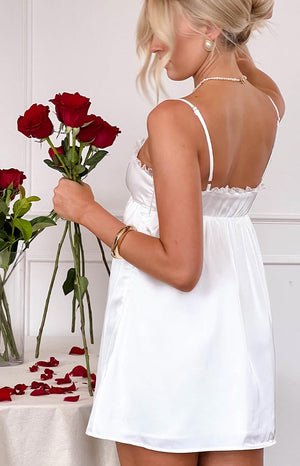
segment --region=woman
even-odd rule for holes
[[[88,435],[116,441],[121,466],[197,466],[263,466],[263,448],[275,444],[274,388],[275,368],[271,313],[262,260],[256,236],[248,212],[262,184],[262,178],[273,148],[278,124],[284,113],[284,101],[277,86],[271,78],[256,68],[245,45],[252,31],[272,16],[273,0],[145,0],[138,27],[138,48],[146,51],[146,62],[139,76],[143,87],[151,53],[156,55],[151,71],[158,85],[161,70],[165,68],[169,79],[180,81],[193,76],[195,88],[184,100],[174,99],[163,101],[151,111],[147,119],[148,138],[140,143],[128,166],[126,182],[131,194],[124,213],[124,223],[114,217],[96,202],[89,186],[62,179],[55,190],[54,209],[64,218],[82,224],[112,248],[113,260],[101,345],[94,404],[87,431]]]

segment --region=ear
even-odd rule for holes
[[[221,34],[222,30],[222,29],[212,24],[211,22],[207,21],[204,27],[204,34],[212,40],[214,40]]]

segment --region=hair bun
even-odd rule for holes
[[[252,4],[250,16],[251,19],[250,19],[252,23],[257,21],[261,21],[266,19],[268,18],[268,14],[272,11],[274,3],[274,0],[252,0]]]
[[[237,43],[240,45],[245,44],[248,40],[250,36],[253,31],[258,29],[264,25],[265,21],[269,16],[268,16],[272,10],[274,4],[274,0],[252,0],[252,4],[250,14],[249,22],[247,26],[237,35]]]

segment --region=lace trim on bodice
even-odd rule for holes
[[[234,194],[232,193],[240,194],[244,194],[248,192],[257,192],[266,188],[262,180],[257,187],[252,187],[246,186],[245,188],[235,187],[230,187],[227,185],[223,187],[213,187],[208,191],[202,191],[202,193],[209,192],[220,193],[227,193]],[[146,139],[147,138],[141,138],[136,141],[135,148],[133,155],[133,159],[137,166],[146,173],[150,176],[153,177],[152,169],[148,167],[140,161],[137,156],[140,150]]]
[[[153,176],[152,168],[148,168],[144,163],[143,165],[139,158],[137,157],[140,150],[146,139],[147,138],[141,138],[136,141],[135,148],[133,155],[133,158],[134,160],[141,169],[151,176]]]

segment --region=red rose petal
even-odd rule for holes
[[[78,396],[68,396],[64,398],[64,401],[73,402],[77,402],[79,400],[80,396],[81,395],[76,395]]]
[[[12,401],[11,398],[11,391],[12,389],[8,387],[4,387],[0,389],[0,402],[3,401]]]
[[[69,374],[76,377],[79,376],[83,377],[87,377],[87,371],[85,367],[78,365],[79,366],[75,366]]]
[[[38,396],[49,395],[49,391],[45,390],[44,388],[40,388],[40,389],[33,390],[30,394],[32,396]]]
[[[55,380],[58,385],[70,383],[72,382],[70,377],[68,373],[67,373],[64,378],[56,378]]]
[[[43,382],[33,381],[31,384],[30,388],[32,389],[36,389],[40,388],[49,389],[50,387],[49,385]]]
[[[42,373],[40,377],[41,379],[42,380],[47,380],[53,378],[54,371],[50,369],[45,369],[43,375]]]
[[[50,357],[50,358],[49,362],[45,361],[38,361],[36,364],[36,365],[44,367],[57,367],[55,366],[59,365],[59,361],[54,358],[55,357]]]
[[[76,346],[73,346],[70,351],[69,354],[69,355],[73,354],[82,355],[85,353],[84,348],[80,348]]]
[[[49,389],[49,393],[52,394],[62,394],[64,393],[64,389],[60,387],[58,387],[53,386]]]
[[[38,371],[38,365],[34,364],[33,366],[29,367],[30,372],[34,372]]]
[[[63,387],[63,390],[66,392],[76,391],[77,390],[77,386],[76,388],[74,381],[72,384],[73,385],[71,385],[67,387]]]
[[[14,390],[14,394],[19,395],[21,395],[25,394],[25,390],[29,387],[27,385],[23,384],[17,384],[16,386],[15,384]]]

